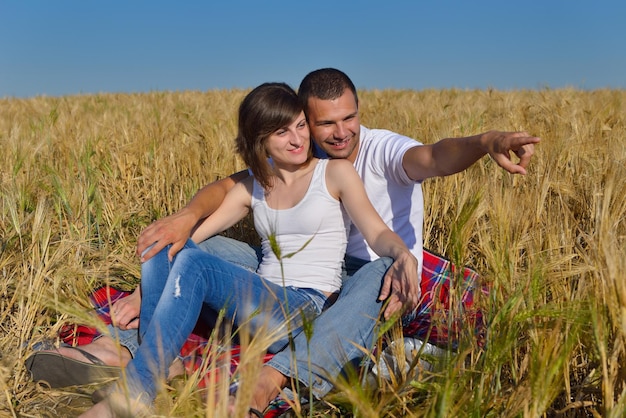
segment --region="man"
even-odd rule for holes
[[[389,131],[368,129],[360,125],[357,93],[353,83],[344,73],[335,69],[321,69],[308,74],[301,83],[298,94],[303,102],[312,137],[320,153],[332,158],[345,158],[353,162],[363,181],[370,199],[385,222],[403,238],[420,263],[421,270],[423,207],[421,182],[427,178],[454,174],[464,170],[488,153],[502,168],[513,174],[525,174],[538,139],[523,132],[509,133],[493,131],[470,137],[443,139],[432,145],[423,145],[414,140]],[[251,406],[262,410],[292,378],[296,377],[318,397],[322,397],[332,389],[333,382],[347,366],[360,360],[364,349],[372,349],[374,341],[374,331],[381,308],[385,319],[390,319],[405,309],[413,309],[419,302],[419,283],[381,281],[391,263],[390,259],[377,259],[356,229],[352,228],[349,239],[346,260],[347,275],[337,301],[315,320],[313,334],[309,341],[303,333],[295,337],[295,351],[286,349],[278,353],[264,368]],[[187,206],[176,213],[153,223],[144,230],[138,240],[137,253],[144,262],[166,247],[171,259],[183,246],[197,225],[217,208],[230,188],[250,174],[243,171],[206,186],[197,193]],[[234,262],[250,266],[257,260],[254,251],[248,245],[217,237],[200,245],[205,249]],[[129,324],[133,313],[125,313],[124,324]],[[520,159],[517,163],[511,161],[511,151]]]

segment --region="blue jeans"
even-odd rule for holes
[[[289,346],[278,353],[266,364],[288,377],[298,380],[318,398],[324,397],[333,387],[333,382],[348,368],[359,364],[364,356],[363,348],[369,351],[373,349],[377,337],[375,330],[382,305],[378,298],[384,275],[394,260],[386,257],[369,262],[346,256],[346,273],[338,299],[314,321],[314,333],[309,341],[303,332],[295,337],[293,352]]]
[[[333,383],[346,367],[359,363],[365,357],[361,347],[371,351],[376,341],[375,329],[382,305],[378,298],[384,275],[394,260],[384,257],[371,262],[346,256],[343,284],[337,301],[314,320],[314,333],[309,341],[303,332],[294,338],[295,352],[288,347],[277,353],[267,364],[289,377],[296,378],[311,390],[316,397],[321,398],[332,389]],[[256,263],[257,250],[249,245],[232,239],[217,236],[198,244],[201,249],[226,257],[242,266],[251,263]]]
[[[106,326],[107,331],[96,338],[96,339],[103,336],[107,336],[112,338],[118,342],[121,346],[126,348],[130,353],[133,358],[139,346],[138,335],[138,329],[133,329],[123,330],[111,324]]]
[[[145,392],[151,400],[155,397],[157,380],[166,376],[170,364],[176,358],[186,339],[192,331],[204,306],[214,311],[224,310],[226,317],[233,320],[236,325],[244,322],[249,325],[250,333],[268,326],[268,330],[278,330],[289,319],[293,331],[297,333],[303,316],[313,318],[321,312],[326,302],[325,294],[316,290],[280,286],[262,278],[249,269],[231,263],[198,248],[192,241],[188,241],[171,263],[167,258],[168,246],[142,265],[142,278],[141,282],[142,300],[140,316],[140,344],[136,354],[127,366],[127,377],[131,394]],[[288,345],[288,336],[284,332],[284,337],[272,344],[267,351],[274,352]],[[287,306],[290,312],[285,312]]]
[[[253,272],[256,270],[261,261],[262,255],[260,248],[232,239],[220,236],[215,236],[197,244],[200,249],[221,259],[230,262]],[[134,358],[139,346],[139,329],[122,330],[112,325],[107,326],[108,333],[106,334],[119,342],[119,344],[128,349]],[[147,271],[142,276],[142,280],[155,280],[162,283],[167,278],[162,276],[169,274],[170,264],[167,260],[160,257],[155,259],[148,260],[142,268]],[[215,320],[215,313],[208,306],[204,305],[199,317],[207,323],[213,323]]]

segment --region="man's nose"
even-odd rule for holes
[[[346,137],[348,131],[344,123],[340,122],[336,124],[335,134],[335,138],[342,139]]]

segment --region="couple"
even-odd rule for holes
[[[293,347],[284,347],[263,367],[251,407],[262,410],[296,374],[320,398],[331,390],[333,381],[349,363],[360,360],[362,353],[358,347],[372,348],[374,327],[384,299],[384,315],[387,319],[403,308],[414,308],[419,301],[418,280],[421,267],[423,202],[420,182],[430,177],[449,175],[462,171],[487,154],[508,172],[524,174],[538,139],[523,133],[505,133],[493,131],[467,138],[448,138],[431,145],[422,145],[412,139],[385,130],[371,130],[359,125],[357,91],[348,77],[336,69],[322,69],[308,74],[300,85],[299,94],[311,134],[320,155],[329,156],[332,161],[346,159],[354,165],[376,210],[386,224],[391,225],[417,260],[410,273],[411,256],[397,259],[389,272],[384,274],[391,263],[388,258],[379,258],[368,244],[369,233],[352,227],[349,232],[345,265],[348,275],[344,276],[337,301],[315,320],[315,331],[309,342],[303,334],[296,335]],[[163,286],[151,279],[149,267],[168,257],[173,258],[183,246],[193,247],[186,242],[195,227],[194,241],[219,230],[218,225],[198,224],[218,208],[229,190],[233,193],[251,196],[249,173],[243,172],[204,187],[182,211],[149,225],[139,238],[138,251],[143,260],[141,325],[143,338],[150,332],[149,324],[159,324],[151,314],[159,309],[146,299],[153,287]],[[297,190],[284,207],[288,208],[305,196],[307,181],[321,162],[312,158],[288,173],[293,175],[300,174],[303,178],[292,183]],[[236,261],[241,265],[251,265],[250,260],[258,260],[255,253],[245,244],[228,242],[241,250]],[[328,291],[310,292],[306,296],[319,311]],[[279,135],[297,125],[298,115],[292,115],[293,119],[268,134]],[[224,246],[210,243],[221,238],[217,236],[201,244],[204,250],[219,252]],[[129,374],[139,373],[133,359],[129,365]],[[197,254],[193,257],[185,257],[191,262],[201,255],[199,250],[184,249]],[[272,204],[270,189],[268,210],[284,208]],[[510,161],[512,151],[521,159],[517,164]],[[264,150],[280,153],[280,149],[269,150],[269,140]],[[129,323],[122,311],[120,323]],[[120,305],[120,311],[131,309],[126,305]],[[285,184],[277,182],[279,189],[284,191]],[[172,268],[176,269],[180,258],[176,258]],[[330,186],[327,170],[325,186]],[[322,289],[338,289],[337,284]],[[307,377],[311,373],[315,376],[311,383]],[[358,218],[361,206],[356,213],[349,213]],[[105,403],[93,408],[108,407]],[[324,274],[324,281],[332,280]],[[175,278],[172,291],[176,291]],[[142,351],[140,347],[136,360]]]

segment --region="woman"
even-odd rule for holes
[[[256,272],[251,272],[198,249],[191,240],[175,257],[165,283],[155,283],[163,274],[142,271],[141,343],[135,358],[128,363],[126,376],[129,394],[127,399],[120,388],[113,388],[109,397],[86,412],[84,416],[107,416],[118,410],[125,413],[150,403],[156,395],[156,382],[165,374],[197,320],[204,303],[216,311],[223,310],[238,325],[246,321],[253,333],[262,326],[272,332],[287,324],[293,331],[301,324],[293,318],[318,315],[341,286],[342,263],[347,241],[348,215],[363,234],[371,247],[380,255],[394,258],[407,257],[415,262],[412,271],[417,271],[417,262],[400,238],[384,224],[367,198],[362,183],[351,163],[345,160],[322,160],[313,157],[308,126],[296,93],[285,83],[266,83],[256,88],[245,97],[239,108],[237,150],[254,175],[235,185],[219,209],[197,228],[192,237],[196,243],[228,228],[253,211],[255,226],[262,240],[262,259]],[[270,346],[269,351],[279,350],[288,343],[286,335]],[[162,250],[159,257],[167,257],[167,250]]]

